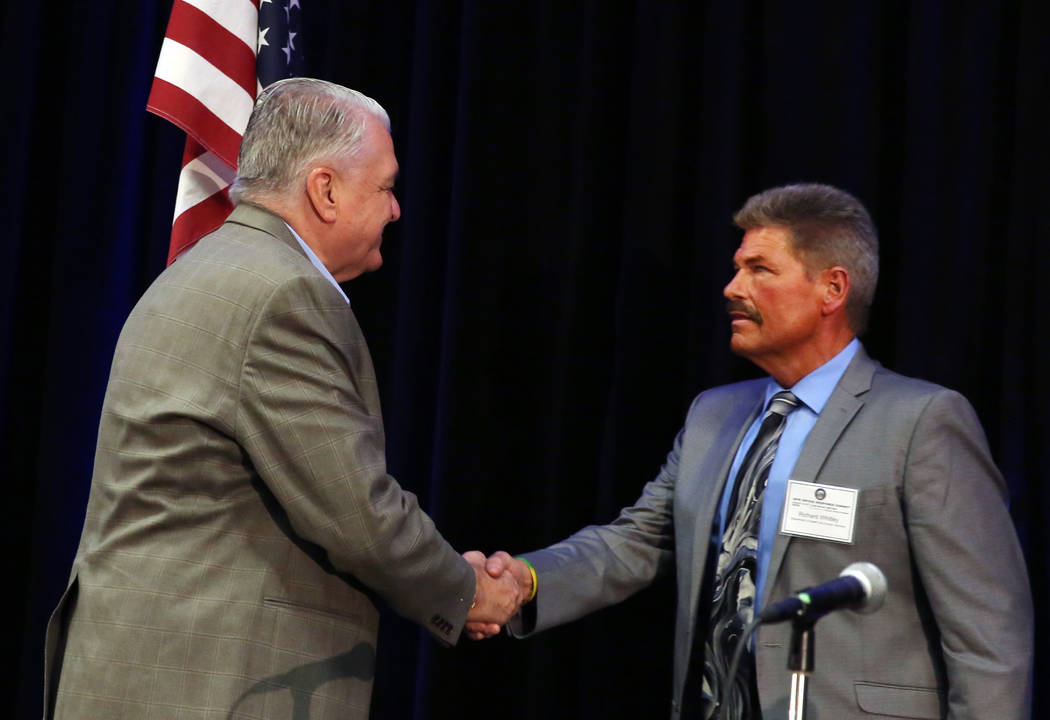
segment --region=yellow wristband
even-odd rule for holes
[[[530,562],[525,557],[519,556],[515,558],[525,563],[531,573],[532,581],[532,588],[531,592],[524,602],[530,602],[536,597],[538,590],[538,579],[536,571]]]

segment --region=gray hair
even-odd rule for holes
[[[771,189],[750,197],[733,218],[735,224],[745,231],[763,227],[784,227],[790,232],[793,251],[805,266],[808,275],[834,266],[842,266],[849,273],[850,289],[846,304],[847,319],[852,330],[859,336],[865,330],[878,279],[878,241],[876,229],[867,210],[855,197],[835,187],[819,184],[794,184]]]
[[[237,176],[230,190],[233,203],[259,201],[295,191],[294,187],[319,160],[355,157],[363,145],[367,116],[371,115],[390,129],[389,116],[379,103],[357,91],[329,82],[311,78],[298,77],[281,80],[270,85],[259,94],[243,136],[238,158]]]

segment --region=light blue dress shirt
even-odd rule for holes
[[[773,541],[779,528],[780,514],[786,491],[787,482],[799,456],[805,441],[832,393],[860,346],[859,340],[854,338],[846,347],[830,360],[798,381],[790,390],[801,402],[801,406],[788,415],[784,431],[779,441],[764,493],[758,543],[755,585],[756,590],[755,611],[760,609]],[[784,390],[773,378],[768,378],[762,411],[749,428],[736,454],[723,493],[716,522],[719,529],[719,546],[730,498],[739,468],[747,451],[757,435],[763,415],[773,395]]]
[[[310,261],[321,273],[339,292],[349,305],[349,299],[341,287],[328,270],[308,245],[302,239],[294,229],[286,222],[286,225],[308,257]]]

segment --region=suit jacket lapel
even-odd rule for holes
[[[870,389],[872,376],[878,365],[860,347],[833,391],[804,444],[800,455],[790,475],[790,479],[808,482],[816,482],[819,473],[831,451],[855,415],[865,403],[861,396]],[[770,600],[770,595],[791,537],[778,532],[774,537],[762,601],[763,606]],[[840,480],[832,480],[832,485]]]
[[[712,530],[712,524],[723,494],[733,460],[748,428],[762,408],[765,382],[757,381],[746,385],[739,399],[733,403],[728,414],[720,425],[696,472],[691,488],[696,494],[696,501],[688,497],[685,502],[698,509],[696,525],[694,529],[692,563],[699,569],[707,556]],[[713,567],[700,572],[692,572],[690,594],[690,617],[695,617],[698,605],[701,580],[704,572],[714,572]],[[720,458],[722,463],[716,467],[705,460]]]

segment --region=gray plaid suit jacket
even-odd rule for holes
[[[474,571],[440,535],[412,495],[387,474],[380,406],[372,363],[360,327],[340,293],[310,264],[282,219],[261,208],[241,204],[224,224],[161,274],[132,311],[117,345],[103,408],[88,510],[68,589],[48,628],[45,715],[63,719],[230,718],[346,719],[368,717],[379,615],[368,595],[373,592],[446,643],[456,642],[474,594]]]
[[[1025,564],[1005,502],[1005,485],[991,458],[984,435],[969,403],[959,393],[887,371],[860,349],[845,372],[808,437],[791,475],[793,479],[859,489],[854,541],[851,545],[777,535],[772,549],[763,604],[831,579],[854,561],[872,561],[887,575],[889,590],[884,606],[872,615],[838,611],[820,620],[816,632],[816,670],[810,680],[807,717],[816,720],[872,720],[879,717],[966,720],[1024,720],[1029,714],[1033,652],[1033,608]],[[676,569],[678,591],[671,718],[684,716],[683,697],[697,696],[700,678],[693,636],[706,630],[702,593],[714,514],[735,453],[764,401],[764,380],[709,389],[696,398],[664,466],[636,503],[609,525],[588,528],[547,549],[527,554],[539,576],[539,594],[511,628],[519,636],[563,623],[620,600],[650,584],[658,574]],[[771,720],[788,715],[789,675],[786,669],[791,627],[786,623],[760,628],[756,644],[756,668],[763,716]]]

